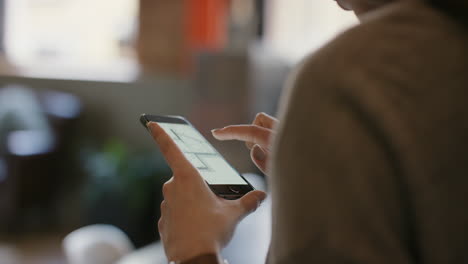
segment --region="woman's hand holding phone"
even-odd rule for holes
[[[245,141],[247,146],[251,151],[250,153],[252,160],[255,164],[262,172],[266,173],[267,164],[271,149],[271,143],[275,133],[274,129],[278,125],[279,121],[275,118],[270,116],[265,113],[258,113],[251,125],[233,125],[218,129],[212,130],[212,133],[215,138],[219,140],[236,140]]]
[[[197,170],[187,159],[170,136],[156,122],[150,122],[147,126],[173,172],[173,177],[163,187],[164,200],[161,205],[161,217],[158,223],[158,227],[167,257],[171,261],[184,261],[203,254],[212,253],[217,254],[229,241],[238,222],[247,215],[256,209],[267,195],[261,191],[251,191],[238,200],[225,200],[215,195]]]

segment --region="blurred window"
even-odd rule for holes
[[[38,68],[51,67],[57,69],[95,69],[125,65],[135,60],[132,47],[137,25],[138,0],[5,0],[5,47],[7,55],[11,62],[21,68]]]
[[[296,62],[308,53],[313,51],[323,45],[338,33],[356,24],[357,20],[354,13],[341,10],[334,0],[317,0],[313,1],[309,0],[268,0],[266,19],[267,19],[265,40],[267,45],[275,52],[292,62]]]

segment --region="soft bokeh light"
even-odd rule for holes
[[[338,33],[356,24],[357,20],[353,12],[345,12],[339,8],[335,1],[327,0],[314,1],[306,0],[290,0],[286,1],[280,0],[270,0],[268,5],[266,36],[265,43],[273,52],[278,54],[282,57],[291,62],[296,62],[305,56],[323,45]]]
[[[6,47],[9,57],[18,65],[34,65],[47,63],[58,64],[72,64],[96,66],[108,65],[123,57],[121,45],[131,40],[136,31],[138,0],[132,0],[49,0],[37,1],[31,0],[6,0],[6,26],[5,31]]]

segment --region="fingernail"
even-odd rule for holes
[[[152,128],[155,123],[156,122],[150,121],[149,120],[147,124],[146,122],[146,129],[147,127],[149,132],[153,132]]]
[[[216,129],[212,129],[211,132],[213,133],[217,132],[221,130],[222,129],[218,128]]]
[[[253,146],[252,152],[253,156],[256,160],[263,161],[265,160],[266,156],[266,155],[262,148],[257,144]]]

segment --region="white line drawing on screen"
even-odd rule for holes
[[[198,135],[189,131],[178,130],[171,128],[170,130],[173,136],[174,140],[184,153],[187,158],[197,169],[201,170],[214,171],[208,164],[203,161],[203,156],[217,156],[218,154],[205,140],[205,139]]]

